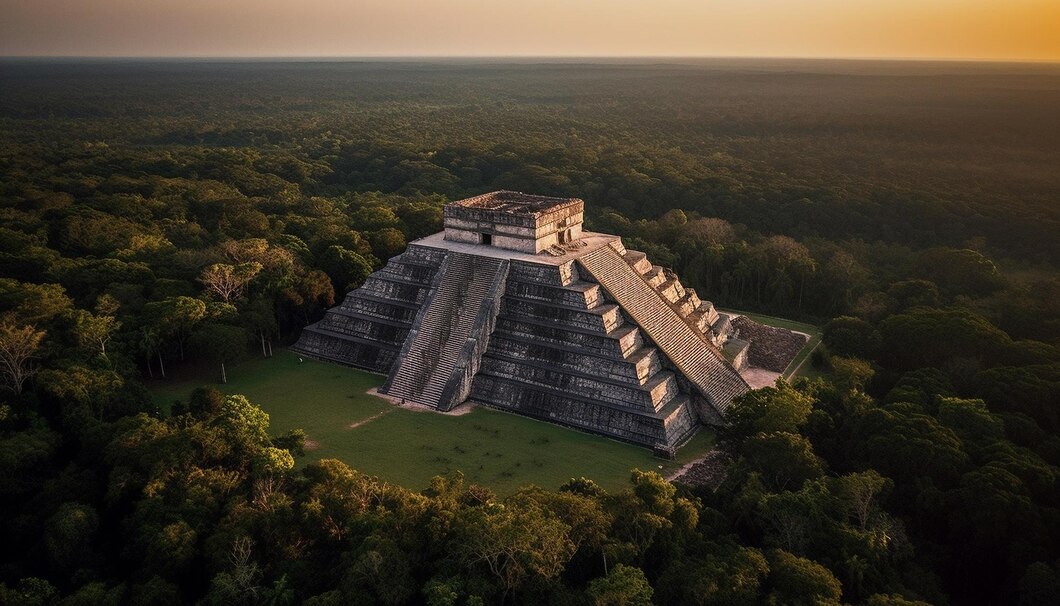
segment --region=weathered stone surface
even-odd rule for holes
[[[751,342],[746,359],[751,366],[782,373],[803,348],[808,340],[807,335],[776,327],[767,326],[754,321],[744,316],[738,316],[732,320],[732,326],[738,334],[740,339]]]
[[[578,259],[579,267],[586,271],[587,276],[601,284],[640,327],[665,356],[715,411],[724,412],[735,397],[747,391],[749,386],[706,335],[679,315],[669,302],[650,281],[643,279],[625,258],[625,254],[615,247],[605,246],[588,253]]]
[[[584,202],[576,198],[560,198],[532,195],[509,191],[498,191],[451,203],[444,208],[445,240],[474,244],[479,244],[532,253],[538,253],[552,247],[578,240],[582,235],[583,212]]]
[[[652,265],[643,253],[626,250],[618,237],[587,233],[577,242],[558,242],[561,238],[581,237],[582,201],[501,192],[451,204],[446,209],[446,232],[414,242],[317,323],[306,328],[294,349],[305,355],[389,374],[382,391],[446,411],[466,398],[471,401],[670,452],[694,434],[701,422],[718,423],[729,399],[748,388],[714,345],[720,341],[712,326],[732,332],[726,320],[667,269]],[[480,244],[483,233],[490,236],[490,245]]]
[[[321,321],[307,327],[291,350],[304,355],[381,373],[388,373],[412,327],[413,321],[429,290],[433,279],[445,256],[444,252],[411,245],[407,251],[389,261],[384,268],[370,276],[363,287],[350,292],[340,305],[328,311]]]
[[[449,253],[442,269],[439,284],[427,300],[403,349],[397,365],[382,388],[384,393],[445,411],[460,403],[452,400],[456,393],[466,397],[469,387],[448,389],[451,381],[461,382],[465,367],[478,368],[478,361],[467,356],[481,357],[491,332],[483,328],[491,326],[499,305],[498,296],[503,290],[508,268],[508,261],[453,252]],[[484,344],[465,353],[469,340],[481,340]]]

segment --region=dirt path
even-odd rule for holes
[[[348,425],[348,429],[351,430],[375,420],[387,414],[391,413],[394,409],[386,409],[369,417],[363,419],[355,422]]]

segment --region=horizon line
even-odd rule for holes
[[[374,61],[413,60],[629,60],[762,60],[831,61],[972,63],[1060,65],[1060,59],[1012,58],[990,58],[885,56],[838,56],[718,55],[492,55],[415,55],[411,54],[345,55],[121,55],[80,55],[0,54],[0,60],[22,59],[27,60],[144,60],[173,61],[204,60],[258,61],[278,60],[295,61]]]

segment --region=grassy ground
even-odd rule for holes
[[[401,409],[364,392],[384,381],[381,376],[309,360],[299,363],[296,355],[280,350],[274,358],[250,360],[230,370],[228,385],[217,385],[212,374],[153,384],[153,393],[159,405],[168,406],[175,400],[185,400],[193,388],[210,383],[228,393],[241,393],[269,413],[274,435],[295,428],[303,428],[314,445],[302,462],[334,457],[359,470],[416,490],[424,488],[434,475],[460,469],[468,479],[505,495],[528,483],[554,489],[571,477],[587,476],[610,490],[625,486],[632,468],[653,469],[665,475],[706,452],[713,446],[713,435],[704,429],[680,451],[677,461],[663,461],[645,449],[495,410],[477,409],[466,415],[452,416]]]
[[[808,334],[810,338],[805,346],[791,362],[782,374],[786,378],[790,379],[794,376],[802,376],[811,377],[821,375],[820,371],[812,367],[808,360],[813,351],[821,342],[822,332],[819,326],[752,312],[747,312],[736,310],[718,310],[727,313],[733,313],[743,315],[758,323]]]

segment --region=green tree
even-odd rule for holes
[[[454,541],[452,552],[463,567],[482,570],[496,581],[501,591],[501,602],[531,577],[547,580],[557,578],[574,552],[574,545],[568,535],[570,527],[557,517],[537,505],[518,506],[513,503],[482,508],[467,508],[460,511],[454,523]]]
[[[17,396],[21,394],[25,384],[38,370],[33,361],[45,336],[45,332],[36,329],[31,326],[21,326],[16,324],[10,316],[5,316],[0,321],[0,366],[5,388],[10,390]]]
[[[176,606],[182,603],[179,590],[174,584],[167,581],[156,575],[143,582],[131,586],[128,593],[128,603],[132,606]]]
[[[840,316],[829,321],[824,327],[822,337],[829,350],[840,356],[867,358],[872,357],[879,345],[880,335],[870,323],[862,319],[849,316]]]
[[[675,560],[657,584],[657,595],[662,603],[675,603],[702,606],[748,605],[762,603],[764,597],[762,593],[769,570],[767,560],[758,549],[736,545],[709,543],[703,553],[687,561]]]
[[[263,298],[253,300],[241,316],[242,322],[246,329],[259,338],[263,357],[271,357],[272,336],[279,330],[272,302]]]
[[[166,339],[175,339],[179,347],[181,359],[184,360],[184,345],[195,327],[200,322],[206,317],[207,307],[206,303],[198,299],[184,296],[169,297],[161,301],[148,303],[144,306],[143,315],[147,324],[158,329],[162,337]]]
[[[896,594],[874,594],[865,601],[865,606],[930,606],[930,603],[917,600],[912,600]]]
[[[117,330],[121,327],[121,323],[112,316],[98,316],[83,310],[78,310],[75,315],[75,330],[79,343],[84,347],[97,350],[103,357],[107,356],[106,347]]]
[[[769,584],[772,589],[768,598],[771,604],[798,606],[823,606],[840,604],[841,584],[827,568],[808,559],[799,557],[782,550],[772,550],[768,555],[770,567]]]
[[[161,339],[157,328],[149,326],[141,327],[138,335],[137,346],[140,351],[143,355],[150,376],[154,378],[152,360],[153,356],[157,353],[160,370],[162,377],[165,378],[165,367],[160,348]]]
[[[180,519],[161,526],[148,526],[138,542],[144,556],[144,562],[150,570],[165,574],[169,578],[179,578],[179,575],[185,573],[198,554],[198,534],[187,521]]]
[[[381,259],[388,259],[399,254],[405,250],[407,243],[405,236],[401,231],[395,228],[389,227],[373,232],[368,233],[367,237],[372,246],[373,254]]]
[[[895,281],[887,290],[887,295],[894,301],[898,311],[902,311],[916,307],[937,307],[940,303],[940,297],[938,289],[935,283],[925,280],[914,280]]]
[[[230,395],[225,397],[218,415],[218,422],[235,438],[238,443],[251,444],[260,446],[269,443],[268,431],[270,416],[259,407],[253,404],[244,395]]]
[[[963,450],[959,439],[953,431],[943,426],[934,417],[909,411],[876,409],[869,411],[859,419],[854,432],[853,455],[862,459],[866,467],[877,470],[901,485],[911,486],[916,478],[925,477],[931,478],[940,485],[954,485],[969,463],[967,455]]]
[[[40,388],[45,394],[66,407],[84,407],[102,421],[108,410],[114,410],[118,403],[118,397],[126,382],[115,370],[90,368],[82,365],[74,365],[63,369],[49,369],[40,374]]]
[[[751,391],[735,399],[725,414],[726,419],[730,425],[725,431],[726,436],[738,443],[761,432],[785,432],[794,433],[805,424],[813,408],[813,399],[799,391],[786,381],[778,380],[774,386]]]
[[[858,523],[858,527],[862,530],[866,530],[870,522],[880,513],[880,497],[892,483],[874,470],[866,471],[847,474],[838,478],[839,492],[851,517]]]
[[[954,431],[961,441],[964,449],[970,453],[975,454],[1004,439],[1004,427],[1001,419],[991,414],[982,400],[972,400],[956,398],[940,398],[938,402],[938,410],[936,416],[941,424]]]
[[[617,564],[605,577],[597,578],[590,582],[587,592],[589,597],[595,606],[650,606],[652,602],[653,590],[641,569],[623,564]]]
[[[281,291],[282,300],[288,309],[291,316],[297,317],[300,325],[308,324],[310,317],[316,316],[321,310],[334,304],[335,300],[335,290],[330,278],[325,272],[318,270],[311,270],[299,278],[295,283]]]
[[[73,303],[61,284],[42,284],[26,283],[0,277],[0,309],[11,310],[20,323],[32,325],[43,325],[73,309]]]
[[[902,314],[890,316],[880,323],[881,343],[880,357],[882,361],[895,368],[908,369],[930,366],[938,367],[951,358],[958,357],[990,360],[1010,342],[1009,337],[983,317],[963,309],[938,310],[926,309],[915,309]]]
[[[88,563],[92,555],[92,545],[99,527],[99,516],[93,508],[83,503],[70,502],[62,505],[54,515],[49,518],[44,535],[44,540],[48,556],[52,564],[61,570],[71,572]]]
[[[874,371],[868,362],[858,359],[833,356],[830,360],[836,386],[842,393],[847,394],[864,389],[874,375]]]
[[[260,566],[253,558],[252,552],[253,542],[249,537],[243,536],[233,541],[228,555],[229,565],[228,569],[215,575],[210,584],[210,588],[204,600],[205,603],[220,606],[245,604],[249,605],[263,603],[266,590],[260,585],[263,575]]]
[[[805,553],[809,545],[820,533],[830,515],[833,497],[822,482],[807,482],[798,490],[765,495],[758,505],[756,513],[765,532],[765,544],[779,547],[797,553]]]
[[[741,450],[742,458],[750,470],[759,473],[771,489],[778,490],[798,488],[803,482],[820,477],[823,472],[823,467],[819,458],[815,455],[810,441],[801,435],[785,432],[759,433],[745,442]]]
[[[251,280],[261,272],[263,266],[255,261],[237,265],[219,264],[213,264],[203,270],[199,277],[199,281],[203,284],[206,290],[225,303],[231,304],[239,300],[243,295]]]
[[[363,256],[337,245],[329,246],[320,256],[319,261],[320,267],[330,276],[335,287],[335,291],[346,292],[360,286],[372,272],[372,266]]]
[[[996,266],[991,260],[974,250],[962,249],[936,248],[921,253],[916,264],[915,271],[918,275],[939,285],[949,292],[955,294],[982,295],[997,289],[1002,285],[1000,274]]]

